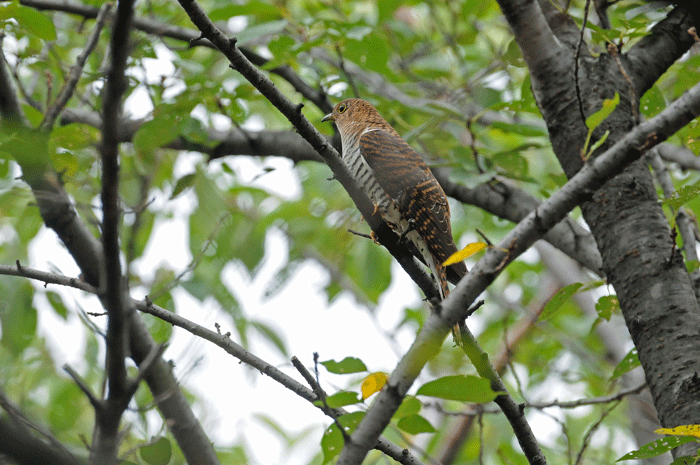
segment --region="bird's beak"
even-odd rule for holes
[[[322,118],[321,122],[334,121],[334,117],[333,117],[332,113],[330,113],[328,114]]]

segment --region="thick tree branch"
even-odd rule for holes
[[[685,147],[680,147],[667,142],[658,145],[657,150],[661,158],[669,162],[675,163],[679,165],[680,169],[685,170],[696,170],[700,171],[700,157],[696,156],[692,151]]]
[[[104,290],[101,300],[108,313],[108,321],[106,337],[106,368],[109,391],[104,404],[95,405],[96,415],[96,427],[90,457],[91,463],[108,464],[117,463],[118,430],[121,417],[131,397],[125,362],[128,330],[126,326],[129,309],[121,263],[121,252],[119,236],[121,213],[119,202],[119,140],[117,129],[121,113],[122,97],[126,90],[125,68],[129,50],[129,36],[133,11],[133,0],[121,0],[118,5],[112,32],[111,49],[111,60],[105,87],[102,139],[101,149],[102,171],[102,190],[101,194],[103,218],[102,225],[102,241],[104,256],[104,280],[99,287]]]
[[[543,69],[549,68],[562,50],[562,45],[550,27],[543,13],[537,0],[498,0],[499,5],[512,29],[523,56],[530,70]]]
[[[19,100],[12,80],[9,71],[3,50],[2,45],[4,34],[0,33],[0,116],[4,121],[1,122],[5,125],[9,122],[13,122],[17,124],[23,123],[22,119],[24,115],[21,109]]]
[[[43,441],[32,435],[27,433],[25,429],[12,424],[7,419],[0,417],[0,453],[5,454],[13,460],[12,464],[23,465],[34,465],[38,464],[47,465],[82,465],[84,462],[66,451],[49,445]]]
[[[694,43],[694,39],[688,31],[694,24],[694,20],[688,9],[677,7],[668,14],[666,18],[658,23],[652,28],[651,33],[634,45],[623,57],[626,66],[630,71],[632,81],[639,98],[657,81],[662,74],[686,52]]]
[[[501,218],[517,223],[540,205],[540,201],[526,192],[503,182],[496,181],[471,188],[454,183],[444,174],[443,170],[434,170],[435,175],[447,195],[467,204],[475,205]],[[582,227],[570,218],[566,218],[546,233],[544,239],[579,263],[600,276],[603,275],[601,258],[592,235]]]
[[[0,390],[0,407],[6,411],[8,416],[12,419],[12,424],[4,419],[0,419],[0,454],[5,454],[13,459],[19,464],[30,464],[41,463],[61,465],[79,465],[85,462],[76,456],[54,437],[46,427],[34,423],[22,412],[20,408],[11,401],[4,391]],[[35,431],[45,439],[36,438],[31,431]]]
[[[700,85],[699,83],[654,118],[641,124],[633,129],[617,143],[598,157],[589,161],[571,180],[516,226],[496,247],[489,249],[442,304],[441,312],[431,314],[413,344],[392,373],[385,389],[381,391],[341,454],[338,461],[339,465],[360,464],[371,446],[387,424],[425,364],[439,351],[443,341],[453,325],[464,318],[466,310],[507,265],[528,248],[546,231],[564,218],[567,213],[606,181],[617,174],[622,167],[637,159],[648,149],[667,138],[700,114]]]

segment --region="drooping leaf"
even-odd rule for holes
[[[596,303],[596,310],[600,318],[604,319],[607,321],[609,321],[612,315],[615,310],[619,309],[619,302],[616,295],[601,296]]]
[[[363,399],[367,399],[373,394],[380,391],[385,385],[388,380],[389,376],[387,373],[381,372],[375,372],[367,376],[363,381],[361,385],[361,391]]]
[[[633,348],[618,364],[615,368],[611,377],[611,379],[617,378],[623,374],[641,365],[637,353],[637,349]]]
[[[329,372],[337,374],[349,374],[367,371],[367,367],[360,359],[353,357],[347,357],[339,362],[333,360],[329,360],[322,362],[320,362]]]
[[[172,447],[169,440],[164,437],[159,438],[159,439],[139,448],[139,455],[148,465],[167,465],[170,461],[172,454]]]
[[[555,315],[565,303],[569,301],[574,294],[576,294],[583,285],[582,283],[573,283],[560,289],[549,301],[545,306],[539,319],[543,321],[548,319]]]
[[[488,247],[488,244],[481,242],[476,242],[469,244],[462,249],[456,252],[449,257],[443,264],[443,266],[448,266],[452,264],[460,262],[480,251]]]
[[[348,391],[341,391],[325,398],[325,406],[326,405],[331,408],[337,408],[359,403],[361,402],[356,392]],[[318,400],[313,403],[320,406],[324,405],[324,402]]]
[[[486,403],[492,401],[497,397],[498,393],[492,390],[490,383],[487,379],[471,375],[453,375],[439,378],[424,384],[418,390],[416,394],[430,396],[450,400],[479,403]]]
[[[616,461],[620,461],[636,459],[645,459],[659,456],[683,444],[694,441],[696,439],[691,436],[669,436],[649,443],[636,450],[624,455]]]
[[[620,98],[619,93],[616,92],[614,97],[611,99],[604,99],[601,109],[586,118],[586,126],[591,130],[596,128],[612,113],[620,102]]]
[[[416,414],[421,410],[422,406],[421,402],[414,396],[406,396],[397,410],[394,415],[394,418],[400,418],[411,415]]]
[[[435,432],[436,430],[430,423],[427,419],[417,414],[406,416],[400,419],[397,423],[398,428],[408,433],[413,435],[421,433],[431,432]]]
[[[654,431],[657,434],[664,434],[678,436],[692,436],[700,440],[700,425],[693,424],[691,425],[681,425],[676,427],[670,428],[660,428]]]
[[[334,422],[324,433],[321,443],[323,454],[323,462],[324,464],[329,462],[339,455],[344,445],[344,439],[342,433]],[[338,421],[345,430],[346,434],[350,435],[357,427],[364,416],[366,412],[353,412],[339,417]]]

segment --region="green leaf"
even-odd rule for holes
[[[612,99],[605,99],[603,102],[602,108],[596,112],[586,118],[586,126],[591,130],[592,130],[599,126],[615,109],[619,103],[620,97],[617,91]]]
[[[331,360],[320,362],[329,372],[337,374],[349,374],[367,371],[369,371],[365,365],[360,359],[352,357],[345,357],[342,361],[338,362]]]
[[[79,150],[93,145],[100,141],[101,137],[101,133],[98,129],[86,124],[75,123],[56,127],[51,131],[48,143],[50,151],[56,151],[60,148],[71,150]]]
[[[493,129],[498,129],[507,133],[513,133],[525,136],[536,137],[546,137],[548,134],[546,128],[525,124],[518,124],[495,121],[489,122],[489,127]]]
[[[673,462],[672,462],[668,465],[696,465],[696,458],[689,456],[684,456],[676,458]]]
[[[73,382],[67,381],[51,394],[50,407],[48,418],[51,429],[55,431],[66,431],[73,428],[82,411],[85,397],[82,391]]]
[[[43,121],[44,115],[41,111],[27,104],[23,104],[22,107],[23,111],[29,122],[32,127],[37,128],[41,123]]]
[[[417,414],[402,417],[397,423],[398,428],[410,434],[416,434],[430,432],[436,432],[435,428],[423,417]]]
[[[167,465],[170,461],[172,454],[172,447],[169,440],[164,437],[162,437],[149,444],[144,446],[139,449],[139,454],[142,460],[143,460],[150,465]]]
[[[30,34],[47,41],[51,41],[56,40],[56,32],[54,24],[47,16],[35,9],[14,3],[0,6],[0,22],[14,17],[18,24]]]
[[[283,337],[272,327],[263,322],[259,321],[251,320],[250,323],[251,327],[258,331],[261,335],[273,344],[279,351],[283,356],[287,357],[288,353],[288,350],[284,341]]]
[[[608,137],[611,131],[607,130],[606,130],[604,134],[594,143],[593,144],[588,151],[587,155],[589,155],[592,153],[604,143]]]
[[[700,183],[690,185],[686,185],[677,190],[672,196],[662,201],[662,204],[669,206],[676,213],[681,206],[694,199],[700,195]]]
[[[574,283],[559,289],[556,293],[545,306],[539,319],[541,321],[547,320],[556,314],[565,303],[569,301],[574,294],[576,294],[583,285],[582,283]]]
[[[344,445],[344,438],[342,433],[338,428],[335,422],[324,432],[321,442],[323,456],[323,464],[328,463],[339,455]],[[357,427],[364,416],[366,412],[353,412],[339,417],[338,421],[345,430],[346,434],[352,434]]]
[[[357,404],[363,402],[358,398],[358,394],[356,392],[348,391],[341,391],[325,398],[326,405],[331,408],[337,408],[349,405]],[[313,403],[316,405],[324,405],[322,401],[318,400]]]
[[[281,18],[284,10],[274,5],[259,1],[247,1],[241,4],[230,3],[223,7],[213,9],[209,14],[210,20],[215,21],[228,20],[233,17],[239,16],[250,15],[254,16],[259,19],[266,21]]]
[[[656,115],[661,111],[666,108],[666,102],[662,92],[657,85],[654,85],[644,94],[640,100],[640,108],[641,112],[645,117],[650,118]]]
[[[633,451],[619,458],[617,461],[621,461],[635,459],[645,459],[655,457],[667,452],[683,444],[690,442],[695,441],[695,438],[691,436],[669,436],[649,443],[641,447],[639,450]]]
[[[421,402],[414,396],[406,396],[397,410],[392,417],[396,418],[400,418],[416,414],[421,410],[422,406]]]
[[[58,294],[51,291],[47,291],[46,296],[55,312],[65,320],[67,319],[68,311],[63,302],[62,297]]]
[[[596,310],[599,316],[609,322],[613,312],[619,308],[619,302],[616,295],[610,295],[608,296],[603,296],[597,301],[596,306]]]
[[[429,382],[420,387],[416,394],[430,396],[450,400],[479,403],[486,403],[492,401],[497,397],[498,393],[492,390],[489,380],[477,376],[469,375],[453,375],[443,377]]]
[[[10,351],[13,355],[18,355],[26,348],[30,345],[35,335],[37,324],[37,312],[33,305],[33,296],[34,292],[32,287],[27,281],[8,288],[2,288],[4,299],[0,304],[0,325],[2,329],[2,336],[0,343]]]
[[[179,134],[178,126],[180,120],[173,115],[165,113],[158,116],[142,125],[135,133],[133,139],[134,146],[139,150],[149,153],[156,149],[164,146],[175,139]]]
[[[240,32],[235,36],[239,44],[245,44],[256,40],[264,36],[275,35],[284,31],[288,24],[287,20],[277,20],[263,23],[247,28]]]
[[[641,365],[637,353],[637,349],[633,348],[619,363],[614,370],[611,379],[617,378],[623,374],[628,372],[637,367]]]
[[[171,200],[175,198],[181,194],[185,190],[193,186],[196,176],[195,172],[190,174],[186,175],[177,180],[176,184],[170,197]]]

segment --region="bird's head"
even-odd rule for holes
[[[352,126],[359,124],[375,127],[381,127],[388,126],[388,123],[381,117],[376,109],[368,102],[364,100],[355,98],[351,98],[342,101],[335,106],[332,112],[323,118],[321,122],[334,121],[341,133]]]

